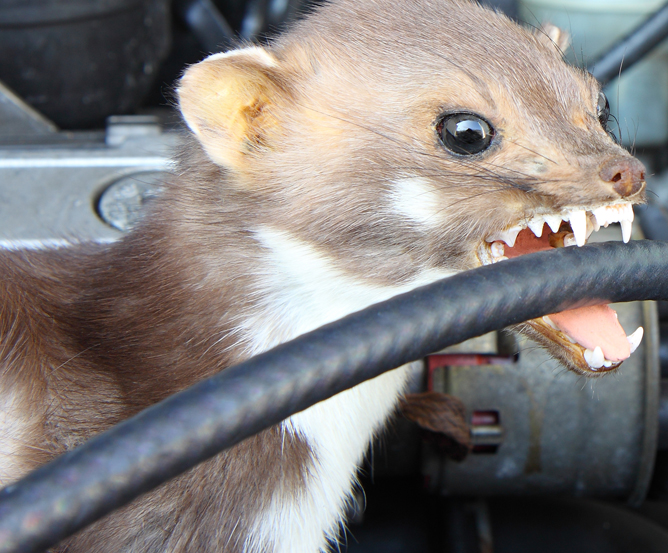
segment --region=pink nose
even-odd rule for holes
[[[636,193],[641,190],[645,183],[645,167],[641,162],[634,158],[619,157],[610,159],[601,166],[599,173],[600,178],[606,183],[610,183],[615,191],[622,197],[627,197]]]

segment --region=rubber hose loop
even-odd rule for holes
[[[223,450],[313,404],[389,370],[466,339],[530,319],[570,308],[605,302],[668,299],[668,242],[639,241],[628,244],[608,243],[531,254],[459,274],[373,306],[304,335],[220,373],[145,410],[0,491],[0,552],[28,553],[42,551],[117,508]]]

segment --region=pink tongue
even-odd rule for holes
[[[625,333],[618,321],[616,312],[606,304],[569,310],[549,315],[549,319],[554,323],[557,328],[575,340],[581,345],[589,349],[594,350],[596,346],[600,346],[606,359],[615,362],[623,361],[630,356],[630,346]]]

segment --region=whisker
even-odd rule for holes
[[[416,166],[394,166],[395,168],[406,171],[419,172],[424,175],[433,176],[441,176],[445,177],[454,176],[484,180],[496,181],[500,179],[509,179],[505,175],[497,174],[489,175],[477,173],[463,173],[459,171],[450,171],[450,172],[438,169],[425,169],[424,167]],[[552,179],[538,179],[534,177],[524,177],[521,179],[513,180],[513,182],[519,184],[523,182],[527,185],[550,182],[557,182]],[[464,185],[448,185],[453,187],[462,186],[470,186],[470,184]]]
[[[615,133],[609,132],[612,136],[614,140],[617,145],[621,145],[621,139],[622,133],[618,118],[612,114],[609,115],[614,119],[618,130],[617,135],[613,134]]]
[[[560,165],[557,162],[546,156],[527,147],[523,145],[516,141],[511,140],[507,140],[510,142],[536,155],[543,158],[548,161],[551,162],[556,165]]]
[[[538,182],[537,178],[522,172],[494,164],[490,162],[470,162],[463,158],[460,162],[465,165],[470,166],[476,167],[476,165],[480,163],[484,163],[489,166],[511,172],[516,173],[524,178],[528,179],[532,179]],[[500,175],[496,173],[492,173],[495,175]]]
[[[646,191],[647,194],[651,194],[652,195],[657,199],[659,199],[659,195],[651,189],[647,188]]]

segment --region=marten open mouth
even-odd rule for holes
[[[523,326],[523,330],[533,338],[545,344],[558,357],[578,373],[593,376],[614,370],[635,351],[642,339],[643,331],[641,326],[628,337],[618,321],[616,312],[607,305],[594,305],[565,311],[529,321]],[[479,248],[478,256],[483,264],[490,264],[529,253],[555,248],[584,245],[592,233],[612,223],[620,223],[624,243],[630,240],[634,215],[631,203],[620,203],[591,209],[573,208],[560,213],[540,213],[503,231],[490,235]],[[550,344],[561,346],[557,352]]]

